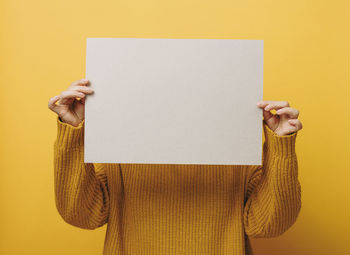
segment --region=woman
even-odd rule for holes
[[[84,163],[84,105],[86,96],[93,93],[88,80],[82,79],[72,83],[69,88],[58,96],[51,98],[48,107],[57,114],[57,137],[54,144],[54,174],[56,206],[63,219],[69,224],[86,229],[95,229],[108,223],[103,254],[233,254],[237,255],[252,254],[248,237],[273,237],[283,234],[296,220],[301,207],[301,188],[298,179],[298,165],[295,150],[295,142],[298,131],[303,128],[298,118],[299,112],[284,101],[265,101],[257,102],[257,107],[263,109],[265,141],[263,147],[263,166],[231,165],[128,164],[94,163]],[[272,108],[276,110],[276,114],[271,113]]]

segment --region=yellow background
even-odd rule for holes
[[[192,38],[241,39],[263,39],[265,48],[264,57],[264,100],[288,100],[292,107],[299,109],[304,129],[299,132],[296,145],[299,164],[299,175],[302,186],[302,210],[296,223],[290,230],[276,239],[253,239],[254,249],[257,255],[269,254],[297,255],[304,254],[350,254],[350,198],[350,169],[348,161],[350,157],[349,107],[350,85],[350,37],[350,1],[296,0],[292,1],[250,0],[239,1],[217,0],[146,0],[93,1],[1,0],[0,5],[0,82],[1,86],[0,95],[1,172],[0,185],[1,206],[0,215],[0,254],[102,254],[105,227],[92,231],[80,229],[69,225],[62,220],[55,207],[53,177],[53,144],[56,134],[55,114],[46,108],[49,98],[59,94],[73,81],[85,77],[85,49],[86,37]]]

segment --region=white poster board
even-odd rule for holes
[[[84,163],[138,163],[161,164],[203,164],[226,165],[261,165],[262,143],[262,111],[255,104],[263,98],[263,40],[199,39],[152,39],[130,38],[87,38],[86,76],[95,92],[86,97],[84,141]]]

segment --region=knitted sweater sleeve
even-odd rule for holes
[[[62,218],[68,223],[74,226],[86,229],[94,229],[102,226],[107,222],[109,209],[109,195],[105,170],[102,164],[84,163],[84,120],[76,127],[66,123],[62,122],[57,115],[57,136],[54,145],[54,185],[55,201],[57,209]]]
[[[247,191],[247,198],[245,202],[243,219],[246,235],[254,237],[275,237],[284,233],[296,220],[301,208],[301,187],[298,178],[298,164],[295,149],[295,144],[297,133],[293,133],[285,136],[279,136],[275,133],[264,123],[264,127],[265,141],[263,147],[263,155],[262,166],[256,167],[249,179]]]

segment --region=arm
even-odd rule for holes
[[[296,220],[301,208],[301,187],[298,178],[298,165],[295,150],[295,143],[297,132],[287,135],[279,136],[275,133],[264,123],[264,128],[265,140],[263,148],[263,165],[258,167],[251,176],[248,183],[247,198],[244,209],[244,225],[246,234],[255,237],[274,237],[280,235],[286,231]]]
[[[104,170],[103,164],[98,164],[95,171],[95,167],[93,163],[84,163],[84,120],[76,127],[64,122],[63,123],[57,115],[56,119],[57,125],[57,137],[54,144],[54,182],[56,206],[61,217],[68,223],[75,226],[86,229],[94,229],[103,225],[108,221],[109,205],[109,196],[107,184],[107,179]]]

